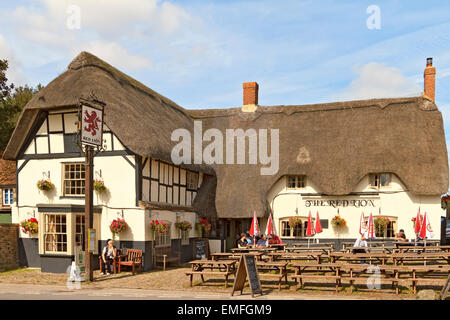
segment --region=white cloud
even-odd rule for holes
[[[4,59],[8,60],[8,68],[6,74],[9,83],[13,83],[17,86],[24,85],[26,82],[26,78],[22,70],[22,66],[20,62],[9,45],[7,43],[2,35],[0,33],[0,59]]]
[[[128,69],[132,69],[147,68],[152,66],[152,62],[148,58],[141,56],[131,54],[117,43],[115,42],[94,41],[84,45],[78,47],[72,51],[71,56],[75,57],[79,53],[82,51],[87,51],[99,57],[115,67]]]
[[[382,63],[371,62],[362,66],[356,67],[355,66],[354,71],[358,76],[351,82],[349,86],[340,93],[334,96],[333,98],[339,100],[354,100],[376,98],[387,98],[396,97],[417,96],[421,95],[421,87],[412,80],[404,76],[398,68],[389,67]]]

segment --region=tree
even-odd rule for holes
[[[6,60],[0,60],[0,100],[2,101],[8,96],[9,96],[14,87],[14,85],[12,84],[8,86],[7,84],[6,71],[8,68],[8,61]]]
[[[6,71],[8,67],[8,60],[0,60],[0,150],[4,150],[13,132],[20,114],[25,106],[37,92],[43,88],[40,84],[35,88],[33,88],[27,85],[15,88],[14,84],[7,85]]]

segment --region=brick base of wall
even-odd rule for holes
[[[18,224],[0,223],[0,270],[5,269],[11,269],[19,267],[18,252]]]

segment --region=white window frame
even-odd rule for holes
[[[395,235],[398,231],[398,217],[383,215],[381,215],[381,217],[385,217],[389,219],[390,220],[393,227],[392,228],[392,232],[393,236],[392,237],[388,237],[387,234],[387,229],[384,230],[384,234],[382,235],[380,235],[376,234],[376,237],[380,238],[384,238],[391,239],[395,238]],[[366,225],[368,225],[368,217],[365,217]],[[376,220],[374,219],[380,216],[374,216],[373,219]],[[374,225],[374,229],[376,233],[376,229]]]
[[[4,189],[3,190],[3,205],[12,205],[14,202],[14,189],[12,188],[6,188]]]
[[[301,220],[301,224],[295,228],[291,228],[288,224],[289,220],[290,217],[286,217],[282,218],[279,219],[279,228],[281,236],[279,237],[285,238],[300,239],[305,238],[306,231],[307,225],[308,217],[300,216],[299,217]],[[284,235],[283,224],[286,223],[289,229],[289,236]],[[299,229],[300,235],[295,235],[296,229]],[[312,218],[313,223],[315,223],[315,218]]]
[[[70,234],[69,229],[70,225],[68,221],[71,218],[70,215],[63,213],[43,213],[43,224],[42,237],[44,254],[67,254],[69,250],[70,240]],[[55,250],[47,249],[47,237],[52,235],[56,236],[56,240],[53,245],[58,246],[58,243],[64,244],[64,242],[58,242],[58,236],[58,235],[63,236],[65,235],[65,243],[66,245],[65,250]],[[65,233],[60,229],[58,233],[57,227],[58,225],[56,221],[56,216],[65,217]],[[51,216],[55,216],[55,231],[47,231],[49,226],[49,222],[47,219]]]
[[[86,170],[85,163],[83,162],[63,162],[62,165],[62,194],[63,196],[67,196],[84,197],[85,193],[85,179],[81,173],[83,172],[80,169],[80,178],[73,178],[75,179],[70,178],[66,178],[66,166],[75,165],[81,165],[85,167],[84,175],[86,174]],[[82,186],[81,189],[81,193],[76,193],[66,192],[66,181],[80,181]],[[69,186],[69,190],[73,187]],[[77,173],[77,170],[73,172]]]

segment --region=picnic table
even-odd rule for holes
[[[248,248],[233,248],[230,250],[234,253],[247,253],[252,252],[250,253],[259,252],[272,252],[277,250],[276,248],[272,248],[268,247],[264,248],[256,248],[250,247]]]
[[[260,278],[274,278],[278,279],[278,289],[281,290],[281,282],[283,278],[285,278],[285,282],[286,284],[288,280],[287,277],[287,268],[288,262],[267,262],[257,261],[256,264],[258,271],[278,271],[278,273],[277,274],[269,273],[259,273]]]
[[[409,245],[407,246],[399,246],[394,250],[398,253],[417,252],[440,252],[438,251],[450,252],[450,245],[429,246],[413,246]]]
[[[320,242],[318,243],[314,242],[314,243],[312,242],[308,244],[308,242],[296,242],[298,243],[293,243],[289,246],[296,247],[310,247],[310,248],[319,246],[320,247],[328,247],[332,249],[333,249],[334,243],[330,242]]]
[[[287,243],[283,243],[271,244],[269,243],[268,247],[270,248],[274,248],[278,250],[283,250],[287,245]]]
[[[329,256],[330,256],[330,262],[334,263],[335,262],[341,259],[347,261],[360,261],[358,262],[370,260],[371,261],[375,260],[376,261],[381,262],[382,265],[386,264],[386,262],[391,256],[391,254],[381,253],[355,253],[335,252],[331,252]]]
[[[294,262],[290,265],[295,270],[292,278],[295,282],[295,289],[297,289],[298,282],[303,288],[305,280],[330,280],[335,283],[336,293],[338,292],[338,289],[341,282],[340,268],[342,267],[342,263],[326,263],[304,262]],[[331,271],[332,275],[325,273]],[[317,274],[318,271],[321,274]]]
[[[422,240],[418,241],[408,242],[398,241],[393,242],[393,245],[397,247],[397,248],[401,246],[438,246],[440,245],[440,241],[438,240],[427,240],[426,242]]]
[[[236,266],[237,260],[194,260],[189,262],[191,265],[191,271],[186,272],[186,275],[190,276],[190,285],[192,288],[193,276],[195,274],[200,274],[203,284],[205,282],[204,275],[221,275],[225,277],[225,288],[227,288],[228,282],[228,276],[236,274]]]
[[[329,254],[332,250],[333,249],[327,246],[320,246],[322,247],[316,246],[318,247],[309,247],[311,248],[305,247],[286,247],[284,248],[285,252],[322,252],[326,254]]]
[[[444,251],[438,252],[420,252],[394,253],[391,255],[393,260],[394,265],[402,264],[406,261],[418,261],[423,262],[434,261],[434,262],[438,261],[442,261],[446,262],[450,265],[450,252]]]
[[[321,261],[321,257],[323,254],[323,252],[304,252],[300,253],[280,252],[271,252],[267,254],[269,258],[270,261],[275,261],[286,260],[290,261],[295,260],[314,260],[318,263],[322,262]]]
[[[226,259],[224,260],[230,259],[234,259],[239,260],[242,255],[246,253],[240,252],[224,252],[222,253],[211,253],[210,255],[212,259],[218,261],[216,260]],[[258,260],[262,260],[262,255],[263,257],[264,253],[265,252],[259,251],[255,252],[252,252],[252,253],[256,258]]]
[[[395,249],[396,250],[394,246],[379,246],[375,247],[349,247],[345,249],[341,250],[341,252],[348,253],[352,253],[354,249],[359,250],[363,250],[368,253],[393,253]]]

